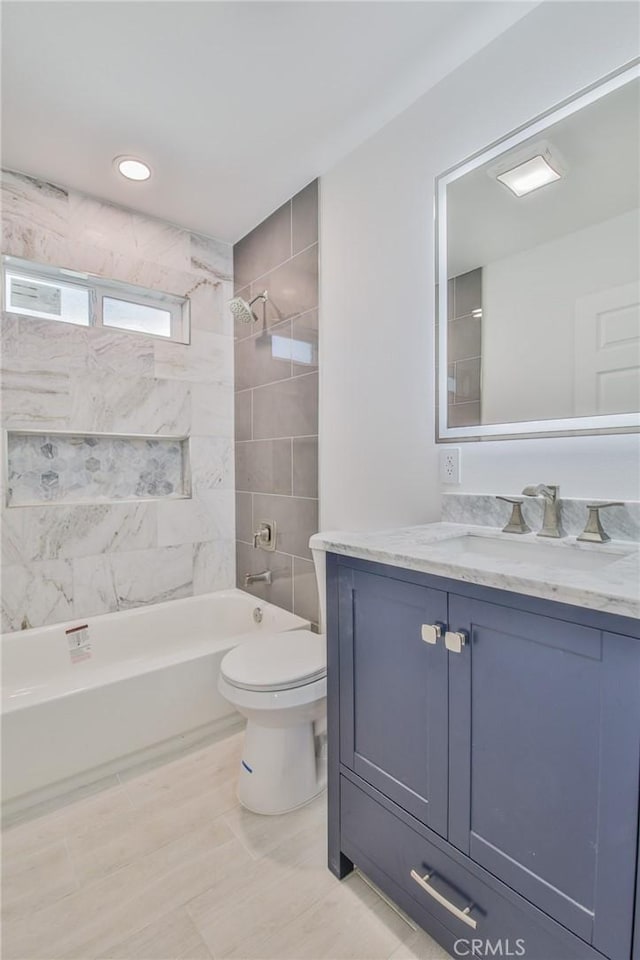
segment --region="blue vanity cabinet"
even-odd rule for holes
[[[615,960],[630,957],[636,862],[640,736],[640,644],[635,639],[543,615],[516,610],[493,603],[449,595],[449,623],[452,630],[464,630],[469,640],[459,653],[450,653],[450,768],[449,841],[476,862],[597,949]]]
[[[329,866],[340,878],[357,865],[453,954],[460,938],[526,940],[526,960],[640,960],[640,949],[632,944],[637,873],[640,766],[640,625],[636,621],[362,560],[327,556],[329,788]],[[424,642],[421,625],[440,622],[466,639],[458,652],[453,644]]]
[[[447,592],[364,571],[341,567],[339,576],[340,632],[340,754],[342,763],[440,834],[447,835],[447,792],[448,658],[442,642],[426,643],[422,635],[422,625],[445,624],[447,616]]]

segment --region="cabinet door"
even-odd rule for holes
[[[431,644],[422,639],[422,625],[446,622],[447,596],[445,592],[366,572],[341,568],[339,587],[340,705],[340,761],[430,827],[445,837],[447,824],[447,737],[448,707],[447,654],[442,641]]]
[[[452,596],[449,609],[451,629],[469,631],[469,643],[450,657],[450,790],[449,839],[470,857],[606,955],[617,960],[630,957],[636,858],[640,737],[640,644],[632,639],[546,617]]]

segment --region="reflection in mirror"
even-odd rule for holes
[[[447,332],[440,349],[440,406],[440,437],[457,428],[476,428],[449,436],[513,434],[519,428],[501,429],[519,423],[523,432],[630,426],[628,415],[640,411],[640,82],[637,71],[616,86],[594,91],[439,179],[439,266],[440,292],[439,333]]]

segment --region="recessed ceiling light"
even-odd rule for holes
[[[125,178],[136,181],[144,181],[149,179],[151,175],[151,168],[144,162],[134,157],[122,156],[114,158],[114,164],[118,170]]]
[[[560,179],[562,175],[554,169],[542,155],[538,155],[498,175],[497,179],[508,187],[517,197],[521,197],[543,186]]]

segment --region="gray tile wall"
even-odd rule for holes
[[[449,390],[448,395],[448,425],[453,428],[481,424],[481,319],[472,313],[482,308],[482,269],[478,268],[449,280],[448,299],[447,349]]]
[[[261,301],[253,305],[259,321],[252,326],[235,323],[236,554],[238,586],[317,623],[318,607],[314,570],[307,540],[318,528],[318,187],[315,180],[234,246],[234,273],[236,294],[248,300],[267,289],[269,299],[264,310]],[[275,553],[253,548],[252,534],[260,520],[276,521],[277,545]],[[270,569],[273,585],[244,586],[245,574]]]

